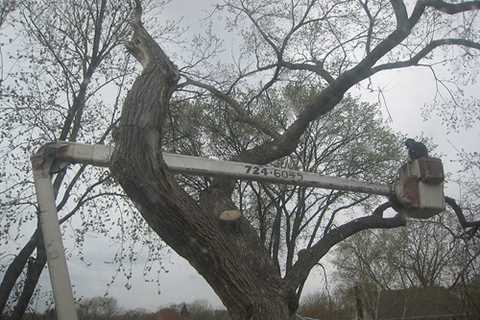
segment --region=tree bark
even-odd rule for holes
[[[231,314],[233,319],[286,320],[296,311],[295,303],[291,304],[292,298],[297,299],[286,286],[250,224],[243,217],[234,223],[221,221],[218,217],[224,210],[234,208],[231,198],[232,184],[230,180],[220,180],[202,194],[200,202],[196,203],[177,183],[175,179],[169,172],[162,158],[162,130],[170,98],[177,85],[178,77],[177,69],[161,49],[143,28],[138,17],[134,24],[134,34],[128,48],[142,64],[144,69],[142,73],[136,80],[128,94],[124,104],[119,127],[115,134],[116,147],[112,159],[112,172],[145,219],[156,233],[179,254],[188,260],[207,281],[211,285]]]

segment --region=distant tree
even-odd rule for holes
[[[111,319],[119,312],[116,299],[109,297],[94,297],[92,298],[88,298],[83,300],[79,303],[77,308],[79,320],[104,320]]]
[[[312,123],[300,140],[296,152],[274,163],[276,166],[328,175],[387,183],[392,181],[404,155],[401,138],[388,129],[381,119],[377,106],[360,102],[348,96],[341,103],[342,108],[333,111],[319,120]],[[237,197],[238,205],[257,231],[261,241],[267,249],[278,270],[283,274],[288,274],[299,256],[309,249],[320,239],[341,223],[343,217],[353,210],[371,210],[378,200],[369,195],[314,188],[275,185],[253,182],[243,182],[239,185]],[[290,86],[281,98],[271,94],[269,107],[273,109],[283,105],[295,106],[315,95],[315,89],[307,90]],[[280,114],[288,114],[297,110],[281,110]],[[297,297],[301,296],[303,284],[297,290]],[[285,118],[278,121],[284,125],[289,120]]]
[[[115,318],[117,318],[120,320],[131,320],[142,319],[146,319],[149,317],[149,313],[145,310],[141,309],[137,309],[133,310],[129,310],[125,312],[123,312]]]
[[[383,289],[442,286],[447,287],[455,286],[459,278],[475,270],[480,262],[477,256],[465,255],[469,247],[465,245],[465,240],[458,237],[458,228],[454,219],[443,216],[430,221],[422,221],[412,222],[409,228],[387,233],[380,231],[372,231],[361,233],[339,245],[334,262],[337,268],[339,280],[351,283],[364,282],[373,283]]]
[[[344,298],[354,303],[355,299],[359,296],[365,312],[370,317],[375,319],[381,291],[397,289],[416,288],[446,287],[463,292],[468,286],[463,285],[461,279],[471,279],[478,271],[480,264],[480,253],[474,249],[479,243],[475,240],[459,237],[463,232],[459,227],[451,211],[448,215],[442,215],[430,221],[418,221],[410,223],[409,228],[392,231],[387,233],[383,231],[365,231],[354,236],[340,244],[337,248],[334,262],[337,271],[336,275],[344,294]],[[352,289],[357,286],[357,293]]]
[[[318,319],[333,320],[337,319],[342,320],[352,319],[351,315],[350,310],[346,308],[340,303],[341,301],[335,293],[331,295],[327,293],[323,292],[312,294],[305,297],[302,301],[300,305],[298,313],[304,316],[313,318]]]

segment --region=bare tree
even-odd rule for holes
[[[384,290],[397,288],[442,286],[451,287],[455,285],[460,274],[472,270],[478,262],[475,258],[459,259],[466,248],[465,242],[457,231],[459,225],[453,225],[453,218],[438,217],[432,221],[420,221],[412,222],[408,228],[389,233],[372,231],[359,234],[339,245],[337,258],[335,263],[339,272],[340,278],[351,283],[363,282],[372,283]]]
[[[233,17],[230,21],[233,28],[250,22],[251,28],[242,28],[249,54],[256,60],[252,68],[238,65],[236,76],[223,77],[218,73],[203,74],[201,69],[195,72],[177,67],[144,28],[141,20],[142,10],[138,2],[132,25],[134,32],[127,48],[143,66],[143,72],[135,81],[125,101],[119,126],[115,136],[116,147],[113,157],[112,172],[152,229],[178,253],[189,261],[209,283],[221,299],[234,319],[288,319],[298,307],[296,292],[310,271],[331,247],[359,231],[374,228],[394,228],[405,225],[403,216],[384,217],[383,212],[391,205],[387,202],[376,208],[371,215],[359,217],[332,228],[301,254],[283,277],[269,256],[251,223],[242,217],[233,229],[218,219],[222,211],[233,208],[234,181],[224,178],[213,179],[197,200],[182,189],[161,158],[170,101],[177,88],[195,87],[206,90],[228,105],[237,120],[252,128],[262,137],[245,150],[231,154],[226,158],[257,164],[268,164],[296,151],[301,138],[313,121],[330,112],[340,103],[350,88],[379,72],[421,65],[436,49],[446,46],[468,50],[480,48],[475,38],[464,38],[461,29],[448,29],[446,22],[460,13],[474,22],[480,1],[453,3],[437,0],[417,1],[408,7],[402,0],[380,1],[284,1],[272,3],[242,0],[225,2],[217,8],[225,10]],[[323,84],[322,90],[299,109],[285,128],[272,127],[253,109],[259,98],[268,96],[270,90],[295,74],[318,78]],[[262,75],[269,80],[255,82],[259,85],[254,89],[245,78]]]

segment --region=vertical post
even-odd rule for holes
[[[42,148],[31,158],[33,170],[34,181],[39,209],[39,216],[41,233],[45,247],[50,278],[52,285],[54,296],[57,319],[62,320],[77,320],[77,316],[75,308],[71,284],[68,272],[57,212],[56,208],[54,190],[51,180],[50,169],[54,159],[53,155],[49,155],[49,145]]]

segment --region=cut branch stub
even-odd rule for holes
[[[219,217],[219,219],[223,221],[230,222],[237,221],[241,216],[241,212],[238,210],[234,209],[232,210],[226,210],[221,213]]]

